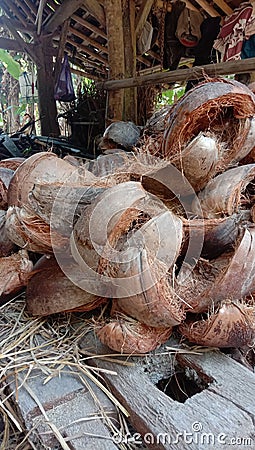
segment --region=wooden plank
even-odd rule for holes
[[[108,62],[106,58],[104,58],[100,55],[96,53],[95,53],[86,46],[82,44],[78,44],[78,43],[74,41],[69,38],[67,38],[66,42],[69,43],[78,49],[79,49],[100,62],[107,66],[108,66]]]
[[[75,21],[83,26],[89,30],[93,32],[97,35],[105,39],[107,39],[107,35],[106,35],[105,31],[95,26],[88,21],[81,17],[76,14],[75,13],[72,17],[72,19],[75,19]]]
[[[152,6],[154,2],[154,0],[143,0],[138,12],[136,19],[135,28],[136,32],[136,36],[137,40],[139,38],[141,34],[148,16],[150,12]]]
[[[46,0],[40,0],[36,16],[36,20],[35,23],[37,26],[37,35],[40,35],[41,33],[42,22],[43,14],[44,9],[46,4]]]
[[[26,3],[22,2],[20,5],[20,9],[24,12],[25,15],[27,20],[29,19],[33,24],[35,19],[35,14],[33,14],[33,11],[28,7]]]
[[[226,444],[232,439],[243,437],[253,442],[254,432],[254,417],[255,405],[254,399],[255,377],[250,371],[226,356],[217,352],[207,352],[192,357],[192,364],[189,363],[195,375],[205,379],[209,387],[194,395],[183,403],[174,400],[161,391],[151,382],[146,374],[146,358],[151,358],[150,354],[144,358],[144,363],[140,358],[133,367],[127,367],[99,358],[92,359],[92,364],[98,367],[117,372],[117,376],[104,373],[104,378],[114,394],[130,414],[129,421],[140,435],[134,435],[152,448],[159,450],[170,450],[174,449],[193,450],[208,448],[205,443],[212,443],[214,448],[221,448],[220,442]],[[100,355],[112,353],[92,335],[88,336],[82,341],[82,348],[86,351]],[[213,368],[207,373],[208,360],[212,359],[217,368],[214,374]],[[232,389],[227,395],[224,391],[227,384],[232,384]],[[174,363],[170,355],[165,355],[169,366]],[[240,395],[236,398],[235,390],[240,388]],[[127,357],[129,362],[135,362],[134,358]],[[156,353],[156,358],[160,358],[160,349]],[[158,366],[160,371],[161,360],[159,359]],[[195,372],[198,366],[200,372]],[[246,390],[248,383],[250,387]],[[226,445],[224,448],[231,448]]]
[[[13,19],[8,19],[15,29],[20,31],[24,33],[28,33],[31,34],[35,32],[35,27],[34,25],[26,24],[26,26],[23,25],[20,21]],[[0,16],[0,26],[2,26],[4,25],[4,21],[6,18],[6,16]]]
[[[83,3],[84,9],[86,10],[99,22],[101,26],[105,29],[106,25],[106,21],[104,8],[101,6],[97,0],[84,0]]]
[[[89,73],[90,72],[85,72],[85,71],[72,68],[71,67],[71,72],[79,76],[90,79],[97,81],[101,78],[94,75]]]
[[[233,9],[223,0],[214,0],[214,3],[218,5],[222,11],[228,15],[231,15],[233,13]]]
[[[78,37],[82,39],[84,43],[86,43],[90,45],[104,53],[108,54],[108,50],[107,47],[104,46],[99,43],[95,40],[88,36],[87,36],[82,32],[78,30],[73,27],[69,26],[69,32]]]
[[[108,47],[109,77],[117,78],[123,78],[125,69],[124,50],[124,36],[122,12],[122,0],[106,0],[105,5],[107,34],[108,40]],[[114,120],[123,120],[124,93],[121,89],[114,92],[110,92],[107,98],[106,117],[106,126]]]
[[[76,10],[84,4],[84,0],[63,0],[62,4],[58,7],[53,15],[47,23],[45,24],[44,29],[45,32],[53,32],[68,19],[69,19]]]
[[[214,7],[209,4],[206,0],[196,0],[196,2],[212,17],[216,17],[221,15],[216,11]]]
[[[174,71],[163,72],[119,80],[109,80],[98,84],[98,87],[108,90],[119,89],[134,86],[140,86],[151,85],[161,83],[172,83],[180,81],[186,81],[192,79],[198,79],[202,78],[206,75],[213,77],[220,75],[234,74],[251,72],[255,70],[255,57],[247,59],[235,61],[231,61],[215,64],[211,64],[203,66],[197,66],[187,69],[178,69]]]

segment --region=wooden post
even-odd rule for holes
[[[136,73],[136,44],[135,21],[135,0],[123,0],[123,18],[124,40],[125,69],[125,78],[135,77]],[[130,120],[137,124],[137,87],[125,89],[124,96],[124,112],[123,119],[127,121]]]
[[[108,41],[109,79],[119,79],[123,78],[125,69],[124,52],[123,27],[122,11],[122,0],[105,0],[106,22]],[[106,118],[106,125],[109,125],[112,121],[121,120],[123,119],[124,93],[123,89],[111,91],[107,95]]]
[[[39,107],[39,111],[41,122],[41,131],[42,135],[51,136],[58,136],[60,133],[59,126],[57,120],[57,112],[56,103],[54,99],[54,86],[53,63],[53,59],[50,54],[49,50],[52,44],[51,37],[49,38],[44,38],[40,40],[40,44],[38,46],[38,51],[39,63],[37,63],[37,81],[38,87]]]

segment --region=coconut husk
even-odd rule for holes
[[[216,177],[208,183],[204,190],[199,193],[197,198],[194,199],[192,206],[192,211],[196,214],[201,216],[201,208],[205,218],[218,218],[226,215],[230,216],[242,208],[247,209],[251,207],[251,203],[254,201],[255,195],[250,200],[248,196],[245,199],[246,189],[250,187],[248,186],[255,177],[255,164],[251,164],[230,169]]]
[[[33,267],[33,263],[29,259],[28,254],[26,250],[20,250],[20,251],[9,256],[3,257],[0,258],[0,304],[4,303],[14,297],[27,283],[31,274]]]
[[[13,176],[14,172],[14,171],[8,168],[2,167],[0,165],[0,208],[6,210],[7,210],[8,206],[7,196],[9,185]]]
[[[233,80],[215,79],[206,82],[197,86],[181,98],[174,106],[169,117],[163,140],[161,151],[162,156],[173,162],[180,159],[180,155],[188,143],[201,132],[210,132],[217,136],[217,140],[221,143],[222,153],[219,160],[218,168],[227,166],[231,161],[235,161],[239,159],[238,154],[245,141],[250,130],[246,120],[255,114],[255,96],[247,87],[240,83]],[[252,149],[247,147],[247,154]],[[241,158],[245,156],[242,153]]]
[[[12,157],[14,158],[9,158],[1,160],[0,163],[0,167],[10,169],[14,171],[25,161],[25,158],[19,157]]]
[[[0,210],[0,257],[5,257],[10,255],[15,252],[17,248],[16,246],[9,238],[7,233],[6,224],[6,211]]]
[[[102,325],[96,325],[96,333],[101,342],[113,350],[122,353],[132,354],[136,353],[143,354],[154,350],[168,340],[172,332],[172,328],[155,328],[149,327],[125,316],[117,316],[117,317]]]
[[[239,235],[240,228],[245,222],[248,223],[250,219],[250,213],[248,210],[246,214],[235,214],[229,217],[209,219],[188,219],[182,218],[184,238],[183,239],[183,245],[181,251],[182,256],[186,254],[190,241],[192,241],[192,246],[195,248],[202,244],[201,257],[207,259],[211,260],[216,258],[223,253],[232,249]]]
[[[28,311],[33,315],[40,316],[48,315],[61,312],[84,311],[89,311],[94,309],[104,303],[105,303],[106,299],[100,298],[81,289],[72,282],[62,271],[54,257],[46,258],[44,255],[36,264],[34,267],[34,273],[30,280],[29,280],[26,292],[26,303]],[[65,266],[70,264],[69,260],[66,262],[62,260],[62,264]]]
[[[42,218],[45,222],[51,226],[51,229],[56,231],[64,236],[70,236],[74,225],[81,214],[85,206],[90,205],[100,193],[104,192],[106,188],[102,183],[101,187],[100,184],[92,186],[77,186],[73,185],[67,186],[57,183],[36,183],[29,195],[29,205],[36,215]]]
[[[222,301],[227,298],[234,300],[238,300],[249,294],[255,290],[255,261],[254,257],[255,251],[255,228],[245,229],[242,237],[240,238],[233,251],[222,255],[211,262],[200,259],[192,272],[189,267],[183,268],[177,278],[176,288],[176,292],[190,307],[190,312],[207,312],[212,306],[216,306]]]
[[[63,249],[68,243],[68,239],[51,230],[49,225],[25,207],[21,208],[14,206],[8,209],[6,217],[6,224],[7,234],[10,240],[20,247],[34,252],[43,253],[53,253],[52,240],[53,240],[55,248]]]
[[[247,345],[253,345],[255,337],[255,326],[254,315],[255,311],[254,306],[250,306],[240,302],[235,303],[230,301],[225,301],[218,309],[217,311],[208,316],[208,318],[195,321],[189,321],[182,323],[179,327],[179,332],[193,343],[209,347],[218,347],[222,348],[227,347],[241,347]]]
[[[135,160],[135,157],[133,153],[128,153],[123,150],[115,149],[115,150],[103,155],[100,155],[96,160],[88,162],[85,167],[97,177],[105,177],[109,175],[114,173],[121,168],[125,167],[131,160]]]
[[[54,153],[44,152],[40,152],[26,159],[17,169],[11,181],[8,192],[8,202],[9,206],[27,206],[29,202],[28,203],[29,194],[32,190],[35,183],[51,183],[58,182],[66,185],[75,183],[88,185],[89,184],[93,184],[96,180],[94,176],[84,168],[78,168],[59,158]]]

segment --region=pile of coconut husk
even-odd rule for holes
[[[100,340],[115,351],[125,353],[147,353],[167,341],[174,329],[195,344],[217,347],[240,347],[253,344],[255,334],[255,308],[253,298],[255,290],[255,184],[255,139],[255,95],[245,86],[233,80],[216,79],[200,84],[190,91],[172,107],[157,113],[145,127],[139,146],[131,153],[116,148],[91,163],[80,164],[70,159],[63,160],[51,153],[40,152],[24,161],[0,161],[1,239],[0,269],[1,303],[5,302],[26,288],[26,308],[33,316],[44,316],[64,312],[100,310],[99,318],[92,323]]]

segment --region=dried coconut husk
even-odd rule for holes
[[[183,304],[176,296],[170,283],[172,278],[167,273],[174,265],[176,260],[179,255],[182,242],[182,227],[181,220],[169,211],[165,211],[147,221],[136,232],[135,228],[129,232],[126,242],[121,235],[121,253],[118,262],[110,259],[100,261],[101,272],[115,278],[115,294],[117,298],[114,303],[114,308],[133,317],[149,326],[158,327],[167,327],[176,325],[184,319],[185,315]],[[115,249],[119,245],[115,243]]]
[[[15,251],[17,247],[16,246],[9,238],[7,233],[6,224],[6,211],[4,211],[0,210],[0,257],[5,257],[10,255]]]
[[[247,209],[255,199],[255,195],[251,198],[246,194],[249,194],[249,186],[255,177],[255,164],[251,164],[242,166],[230,169],[216,177],[208,183],[204,190],[199,193],[197,198],[195,198],[192,204],[192,211],[196,214],[201,216],[201,208],[205,218],[218,218],[228,214],[230,216],[242,208]]]
[[[211,261],[200,259],[192,272],[188,266],[182,268],[176,282],[175,291],[179,297],[183,299],[190,307],[190,312],[207,312],[213,305],[216,306],[225,299],[237,300],[241,299],[255,290],[255,228],[244,229],[243,235],[232,252],[225,253],[216,259]],[[186,276],[185,269],[188,271],[188,277]]]
[[[182,323],[179,327],[180,333],[193,343],[209,347],[218,347],[222,348],[227,347],[241,347],[245,345],[253,345],[255,337],[255,311],[254,307],[240,302],[224,301],[217,311],[208,316],[208,318],[195,321],[189,321]]]
[[[185,256],[189,243],[190,235],[191,237],[193,246],[199,245],[202,239],[203,245],[201,253],[201,257],[210,260],[215,258],[227,251],[232,249],[238,237],[241,225],[250,220],[250,213],[248,210],[246,214],[235,214],[229,217],[209,219],[188,219],[182,218],[184,238],[183,239],[183,244],[181,254]]]
[[[168,340],[172,332],[172,328],[155,328],[149,327],[137,321],[126,316],[119,316],[100,326],[96,325],[96,333],[101,342],[113,350],[117,352],[131,354],[137,353],[142,354],[152,351]]]
[[[133,153],[128,153],[123,150],[118,149],[114,149],[109,153],[101,155],[95,160],[91,161],[86,164],[86,168],[91,172],[97,177],[104,177],[115,173],[118,169],[122,168],[128,164],[130,160],[136,159]]]
[[[29,259],[28,254],[26,250],[20,250],[20,251],[9,256],[0,258],[0,304],[4,303],[14,297],[20,291],[22,287],[26,286],[31,274],[33,267],[33,263]]]
[[[97,271],[99,261],[103,253],[106,249],[107,241],[112,247],[118,239],[123,233],[122,229],[129,229],[131,223],[139,218],[140,212],[137,203],[140,199],[148,209],[148,202],[149,196],[139,183],[135,182],[125,182],[110,188],[98,196],[94,202],[84,209],[83,213],[75,225],[71,240],[71,250],[74,258],[79,264],[83,261],[94,270]],[[155,210],[157,204],[157,211],[162,210],[161,202],[153,197],[153,203],[149,206]]]
[[[162,156],[173,162],[181,159],[181,153],[188,143],[201,132],[209,132],[217,135],[217,140],[223,144],[221,150],[228,149],[220,155],[219,167],[223,167],[233,161],[239,160],[239,151],[243,145],[250,130],[246,120],[255,115],[255,96],[246,86],[234,80],[218,79],[209,79],[208,81],[198,85],[181,98],[174,106],[169,117],[165,133],[161,151]],[[247,155],[252,148],[247,148]],[[245,156],[242,152],[241,159]]]
[[[29,207],[33,210],[35,214],[42,218],[45,222],[51,226],[51,229],[56,231],[64,236],[69,236],[73,229],[73,227],[85,207],[93,202],[100,193],[104,192],[106,188],[103,183],[98,182],[97,184],[90,186],[70,185],[66,186],[55,182],[53,183],[36,183],[29,195]]]
[[[20,247],[34,252],[43,253],[51,253],[53,252],[51,239],[54,240],[54,247],[61,249],[65,247],[69,242],[66,238],[51,230],[49,225],[25,207],[21,208],[14,206],[8,209],[6,217],[6,224],[7,234],[10,240]]]
[[[34,273],[28,283],[26,293],[26,303],[28,311],[33,315],[40,316],[48,315],[61,312],[89,311],[94,309],[106,302],[106,299],[98,297],[85,291],[77,286],[68,278],[64,274],[54,257],[47,257],[43,256],[34,266]],[[68,262],[62,261],[63,266],[71,264]]]
[[[28,197],[35,183],[50,183],[57,182],[68,185],[68,183],[76,183],[81,184],[83,181],[85,185],[95,182],[96,178],[84,168],[78,168],[59,158],[54,153],[44,152],[40,152],[26,159],[17,169],[11,181],[8,192],[8,202],[9,206],[28,206]]]
[[[0,208],[6,210],[8,207],[7,195],[8,191],[9,185],[13,176],[14,172],[13,170],[3,167],[0,166]]]
[[[0,163],[0,167],[10,169],[14,171],[25,161],[25,158],[19,157],[12,157],[14,158],[9,158],[1,160]]]

